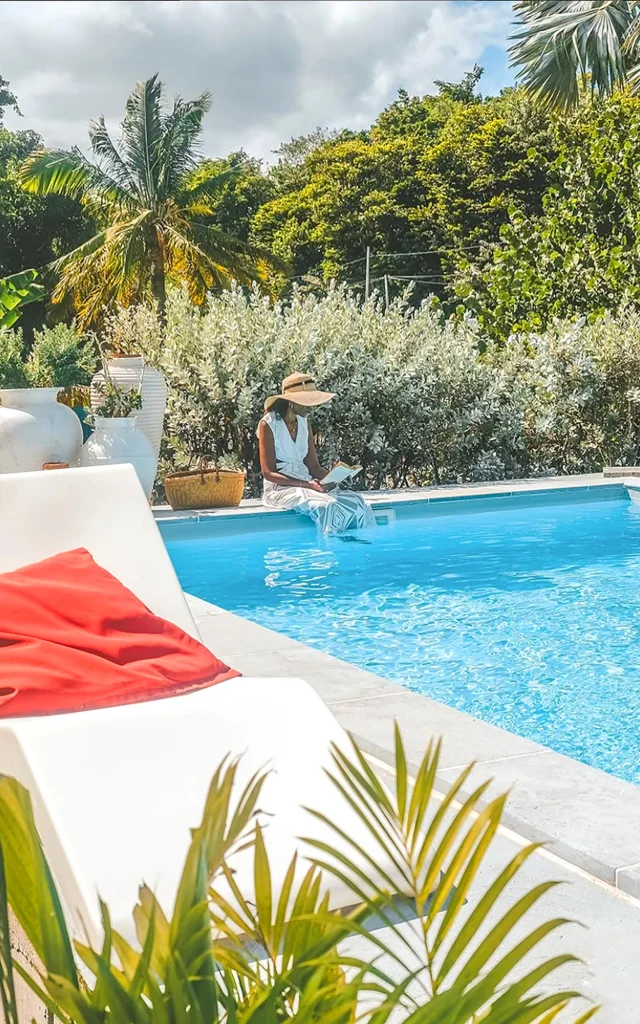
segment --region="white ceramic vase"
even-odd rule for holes
[[[163,375],[156,369],[146,364],[140,356],[111,357],[108,362],[108,371],[111,378],[117,386],[128,390],[142,387],[142,408],[136,412],[138,428],[144,432],[151,442],[157,459],[159,455],[167,397],[167,387]],[[104,380],[104,375],[101,370],[92,378],[91,403],[94,414],[101,401],[100,392],[96,389],[95,384]]]
[[[94,431],[82,447],[80,458],[80,466],[90,466],[129,463],[134,467],[145,493],[149,496],[155,480],[157,460],[152,444],[144,432],[139,429],[136,416],[121,418],[95,417],[95,426]]]
[[[0,473],[22,472],[40,470],[45,463],[61,462],[77,466],[82,444],[82,429],[79,418],[71,409],[57,401],[57,396],[61,388],[35,388],[31,389],[0,389]]]

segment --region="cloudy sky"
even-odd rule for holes
[[[368,125],[402,86],[412,93],[428,92],[434,79],[456,80],[477,61],[486,67],[482,90],[490,94],[511,81],[505,50],[512,14],[509,0],[88,0],[1,0],[0,16],[5,44],[0,51],[0,75],[10,80],[25,117],[7,116],[7,126],[36,128],[49,146],[86,145],[87,120],[102,113],[114,126],[122,115],[124,101],[133,83],[158,71],[170,94],[179,93],[189,99],[208,88],[214,95],[214,106],[206,121],[205,150],[211,157],[241,148],[267,159],[279,143],[321,125],[358,128]]]

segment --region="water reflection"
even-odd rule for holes
[[[348,544],[307,531],[277,532],[168,544],[184,589],[276,630],[453,706],[627,779],[639,782],[640,664],[636,655],[640,632],[640,508],[623,501],[551,506],[401,522],[378,529],[371,545]]]

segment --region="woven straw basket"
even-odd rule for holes
[[[170,473],[164,480],[165,491],[168,502],[176,510],[209,508],[216,507],[238,507],[244,493],[245,477],[244,472],[202,467],[196,470]]]

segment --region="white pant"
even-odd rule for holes
[[[308,515],[315,520],[323,533],[341,533],[350,529],[359,529],[373,525],[375,521],[371,509],[358,493],[346,490],[339,490],[321,493],[307,488],[281,485],[265,481],[263,496],[263,504],[270,508],[287,509]]]

